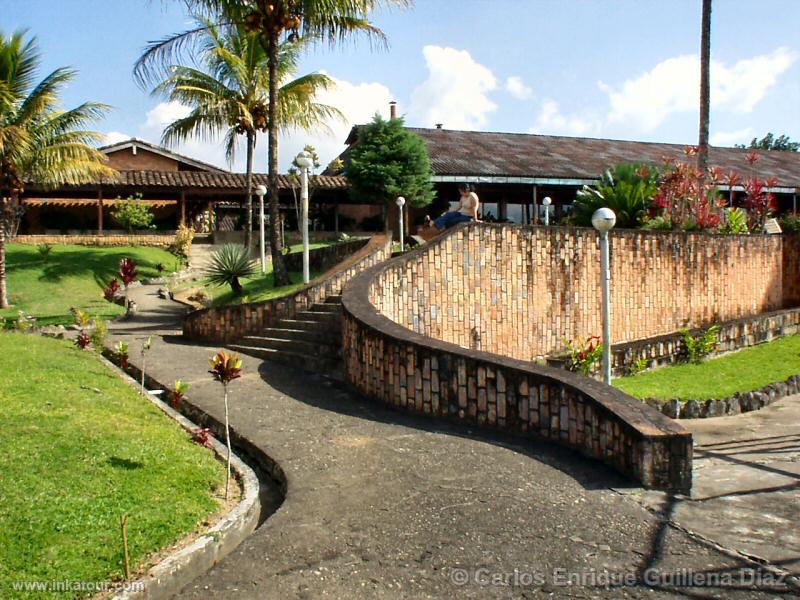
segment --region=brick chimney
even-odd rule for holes
[[[397,105],[396,101],[390,101],[389,105],[390,107],[390,119],[393,119],[397,118]]]
[[[443,128],[443,124],[441,123],[437,123],[436,122],[435,127],[437,130],[441,130]]]

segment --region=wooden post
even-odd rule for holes
[[[339,206],[337,202],[334,207],[334,213],[335,229],[335,233],[339,234]]]
[[[183,189],[180,194],[180,218],[179,225],[186,225],[186,195]]]
[[[103,218],[103,193],[101,188],[98,192],[97,217],[98,217],[98,233],[102,235],[104,227]]]
[[[129,556],[126,530],[127,516],[123,513],[121,516],[121,528],[123,545],[125,578],[126,580],[130,580],[131,575],[130,571]]]
[[[539,221],[538,206],[538,187],[535,183],[533,186],[533,223],[537,225]]]

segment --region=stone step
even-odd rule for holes
[[[228,346],[231,350],[257,358],[319,374],[339,381],[343,381],[342,361],[303,354],[266,348],[243,344],[232,344]]]
[[[331,295],[326,298],[325,303],[328,304],[342,304],[342,296],[340,295]]]
[[[341,331],[341,321],[332,320],[330,323],[323,323],[318,320],[314,320],[298,318],[296,319],[282,319],[274,324],[274,328],[287,329],[297,329],[305,331],[313,331],[329,333],[337,333]]]
[[[331,345],[341,346],[341,335],[340,331],[324,330],[318,327],[317,323],[312,321],[313,327],[309,329],[297,329],[286,326],[285,322],[279,322],[275,327],[265,328],[259,335],[272,338],[299,340]]]
[[[310,311],[315,312],[324,312],[334,314],[341,314],[342,308],[341,304],[333,303],[327,303],[322,304],[315,304],[310,307]]]
[[[307,321],[313,321],[323,325],[338,324],[341,322],[341,314],[338,312],[334,313],[311,310],[306,310],[296,313],[295,318],[296,320]]]
[[[289,339],[260,335],[256,336],[246,336],[241,339],[240,343],[245,345],[306,355],[335,359],[340,358],[341,348],[337,343],[331,344],[322,343],[300,339]]]

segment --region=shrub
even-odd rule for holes
[[[90,344],[91,340],[89,335],[83,330],[81,330],[78,335],[76,339],[75,343],[81,350],[85,350]]]
[[[90,337],[91,342],[97,352],[101,354],[104,348],[107,334],[107,325],[105,320],[96,317],[93,321],[94,326],[91,332]]]
[[[642,372],[647,369],[648,365],[648,361],[644,358],[640,358],[637,359],[627,367],[627,375],[631,376]]]
[[[654,231],[668,231],[673,229],[672,223],[667,217],[662,216],[645,217],[642,222],[642,229]]]
[[[37,245],[37,250],[44,262],[48,262],[51,253],[53,249],[53,245],[48,243],[45,243]]]
[[[18,317],[16,323],[16,329],[21,332],[26,332],[34,326],[35,322],[35,318],[28,315],[23,311],[19,309],[18,313]]]
[[[183,224],[181,224],[176,232],[176,235],[174,245],[174,253],[183,258],[188,258],[190,249],[194,235],[193,229]]]
[[[570,353],[570,357],[567,364],[567,369],[574,372],[579,372],[585,375],[590,375],[596,364],[602,356],[603,346],[598,336],[591,336],[583,340],[577,342],[565,340],[566,345]]]
[[[181,403],[185,398],[186,393],[190,385],[189,383],[183,382],[180,380],[176,380],[174,384],[174,388],[171,393],[171,405],[175,410],[179,409]]]
[[[107,286],[103,290],[103,295],[106,300],[110,302],[115,302],[117,296],[121,288],[119,282],[116,278],[112,278],[109,282]]]
[[[192,431],[192,437],[194,442],[204,447],[209,448],[213,448],[213,444],[211,432],[210,428],[198,428]]]
[[[119,274],[125,287],[127,288],[138,278],[137,266],[134,260],[130,258],[124,258],[120,260]]]
[[[254,274],[255,270],[251,261],[248,250],[244,246],[233,244],[225,244],[212,255],[206,274],[210,283],[218,286],[229,285],[236,296],[242,296],[243,290],[240,279]]]
[[[715,325],[695,336],[693,336],[687,329],[681,330],[683,337],[687,360],[691,362],[697,363],[701,362],[704,358],[718,347],[717,336],[719,331],[719,327]]]
[[[241,359],[235,354],[229,354],[223,351],[219,351],[215,356],[208,360],[211,367],[210,372],[214,379],[222,384],[223,388],[223,394],[225,421],[225,428],[227,452],[227,470],[225,492],[225,499],[228,500],[229,485],[231,474],[231,456],[232,452],[229,427],[229,401],[228,386],[230,382],[241,377],[242,365]]]
[[[781,217],[779,222],[784,233],[800,233],[800,216],[791,214],[788,214]]]
[[[721,179],[721,174],[718,170],[710,169],[705,174],[689,163],[677,162],[668,165],[654,199],[655,209],[653,216],[659,216],[670,222],[672,228],[694,231],[699,231],[718,228],[722,220],[718,210],[723,202],[716,187]],[[688,149],[687,154],[691,155],[693,149]]]
[[[75,307],[69,308],[73,316],[76,325],[82,328],[88,327],[91,319],[89,314]]]
[[[154,215],[149,205],[143,201],[140,193],[123,200],[118,197],[115,205],[111,212],[112,219],[131,234],[136,230],[149,229],[154,229],[153,221]]]
[[[740,208],[731,208],[726,211],[726,221],[720,227],[720,232],[730,234],[748,234],[747,215],[746,211]]]
[[[126,369],[128,365],[129,353],[129,344],[121,341],[116,344],[115,348],[115,352],[118,358],[120,368]]]
[[[652,205],[652,200],[658,189],[659,174],[657,170],[640,164],[630,163],[621,163],[605,171],[598,183],[593,186],[585,186],[577,192],[573,213],[570,220],[577,225],[591,227],[591,217],[596,210],[602,207],[609,207],[616,213],[618,227],[627,228],[636,228]]]

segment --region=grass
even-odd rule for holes
[[[242,297],[235,296],[229,287],[221,287],[206,285],[206,292],[212,299],[213,306],[217,306],[242,302],[258,302],[265,301],[291,294],[303,288],[302,273],[296,272],[289,272],[290,284],[285,286],[274,287],[274,276],[269,265],[265,276],[259,272],[256,276],[240,280],[244,290]],[[311,272],[309,276],[312,280],[321,273]]]
[[[140,279],[159,275],[156,266],[161,263],[167,268],[166,272],[175,271],[177,257],[162,249],[149,247],[91,247],[72,245],[62,245],[54,246],[47,262],[40,255],[35,245],[9,244],[6,249],[9,298],[12,308],[0,310],[0,320],[16,320],[19,310],[37,317],[38,323],[43,325],[72,323],[73,319],[68,308],[75,306],[94,316],[110,318],[120,315],[124,309],[103,299],[102,290],[109,280],[117,275],[120,258],[132,257],[137,262]]]
[[[3,410],[5,435],[0,438],[0,598],[14,597],[11,582],[38,580],[104,581],[121,576],[122,552],[119,520],[122,513],[127,513],[131,566],[142,565],[148,555],[179,540],[220,507],[213,491],[224,488],[224,467],[208,450],[191,442],[188,434],[96,360],[90,352],[81,351],[64,341],[14,333],[0,333],[0,404]]]
[[[614,380],[613,385],[624,392],[641,399],[649,397],[661,399],[701,400],[731,397],[734,393],[751,391],[772,383],[782,381],[793,375],[800,373],[800,336],[788,336],[771,342],[744,349],[740,351],[696,364],[680,364]]]

